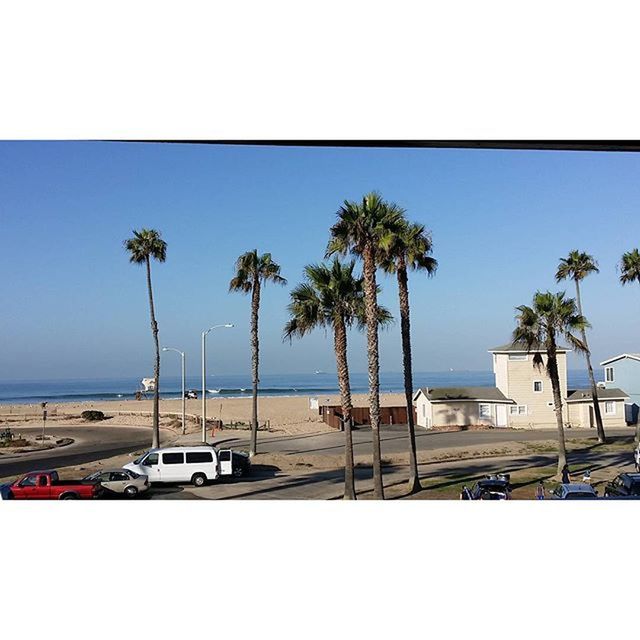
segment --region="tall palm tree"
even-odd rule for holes
[[[573,333],[582,331],[589,327],[587,320],[579,313],[574,299],[565,297],[565,293],[538,292],[534,294],[532,307],[524,305],[517,307],[516,328],[513,333],[513,343],[522,345],[529,351],[534,352],[533,362],[535,367],[540,368],[545,364],[541,352],[546,352],[546,370],[551,380],[559,440],[558,475],[567,462],[562,413],[562,399],[557,360],[557,342],[560,337],[566,340],[573,349],[581,353],[586,352],[586,345]]]
[[[580,288],[580,281],[590,274],[599,272],[597,263],[593,256],[573,249],[566,258],[561,258],[559,264],[556,275],[556,281],[559,282],[568,278],[574,280],[576,289],[576,297],[578,313],[583,316]],[[586,330],[582,328],[582,340],[586,348],[585,354],[591,387],[597,429],[598,441],[604,445],[606,439],[598,397],[598,393],[591,362],[591,356],[587,341]]]
[[[432,246],[431,236],[421,224],[405,222],[400,233],[394,236],[388,249],[380,254],[380,264],[384,271],[397,276],[401,325],[401,332],[403,355],[404,387],[406,404],[409,442],[409,462],[410,466],[409,491],[415,493],[421,489],[418,470],[413,407],[413,392],[409,294],[408,285],[408,269],[424,272],[431,277],[437,269],[437,261],[431,256]]]
[[[623,285],[634,282],[640,283],[640,253],[637,248],[623,254],[620,265],[620,272],[621,270],[620,280]]]
[[[239,256],[235,265],[235,274],[230,282],[229,291],[238,291],[246,294],[251,293],[251,322],[252,372],[252,383],[253,387],[251,432],[250,445],[250,457],[255,456],[257,449],[257,439],[258,421],[257,404],[259,377],[259,343],[258,328],[261,287],[270,282],[286,286],[287,280],[280,275],[281,267],[273,261],[270,253],[259,254],[255,249]]]
[[[361,201],[345,201],[337,213],[338,220],[331,228],[326,258],[336,253],[344,255],[348,253],[361,257],[363,264],[365,311],[367,342],[370,419],[372,431],[374,491],[374,498],[384,499],[381,463],[380,434],[379,367],[377,286],[376,280],[377,257],[380,250],[387,250],[394,236],[402,229],[403,218],[401,211],[389,206],[376,191],[363,196]]]
[[[341,397],[342,419],[345,435],[345,482],[344,499],[356,499],[354,472],[354,463],[352,433],[352,403],[347,353],[347,330],[356,322],[359,328],[364,328],[364,301],[363,278],[354,276],[355,261],[343,264],[335,257],[331,264],[315,264],[307,265],[304,270],[305,282],[300,284],[291,291],[291,303],[287,306],[291,317],[284,327],[284,338],[291,341],[293,337],[301,337],[318,327],[330,327],[333,332],[338,379]],[[391,316],[387,310],[378,306],[380,324],[385,325],[391,322]]]
[[[156,321],[151,276],[151,258],[165,263],[167,243],[161,238],[161,234],[158,230],[144,228],[139,231],[133,230],[133,237],[124,241],[125,250],[129,253],[130,263],[145,264],[146,268],[148,295],[150,311],[151,327],[155,348],[154,376],[155,380],[153,403],[153,421],[152,448],[158,448],[160,439],[159,426],[159,402],[160,354],[158,334],[158,325]]]

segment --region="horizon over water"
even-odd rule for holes
[[[141,378],[119,377],[120,378],[37,380],[0,380],[0,404],[31,404],[45,401],[55,403],[59,402],[112,401],[133,400],[135,391],[141,388]],[[323,372],[316,374],[265,374],[260,377],[259,394],[263,396],[319,396],[340,394],[336,374]],[[495,386],[493,371],[475,371],[414,372],[414,390],[422,387]],[[210,375],[207,379],[207,398],[251,397],[251,375],[234,374],[230,375]],[[403,372],[380,372],[380,393],[404,392]],[[177,376],[160,376],[160,396],[165,399],[179,399],[181,395],[181,378]],[[587,370],[568,370],[568,388],[585,388],[589,386]],[[368,374],[360,372],[350,374],[351,390],[353,394],[368,393]],[[186,388],[201,391],[201,378],[197,376],[186,376]],[[596,378],[602,378],[597,371]],[[152,391],[146,395],[152,397]]]

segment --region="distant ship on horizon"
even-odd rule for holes
[[[317,375],[321,374],[325,374],[325,372],[321,370],[315,370],[314,374]]]

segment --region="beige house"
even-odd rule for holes
[[[543,362],[540,367],[534,366],[533,358],[535,354],[518,345],[508,344],[490,350],[495,378],[495,387],[437,388],[420,388],[414,395],[417,424],[425,428],[449,426],[472,426],[483,425],[496,427],[525,428],[557,428],[551,381],[546,371],[546,355],[541,352]],[[568,390],[567,385],[567,348],[559,348],[557,356],[565,426],[586,428],[595,426],[591,390]],[[625,426],[624,401],[629,397],[619,389],[601,389],[600,405],[605,427]]]

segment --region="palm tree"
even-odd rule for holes
[[[155,348],[154,378],[155,378],[153,405],[153,423],[152,448],[158,448],[160,439],[159,426],[159,388],[160,366],[160,353],[158,335],[158,325],[156,320],[151,279],[151,258],[165,263],[167,243],[161,238],[161,234],[158,230],[144,228],[139,231],[133,230],[133,237],[124,241],[125,250],[130,254],[130,263],[145,264],[146,268],[147,283],[151,323],[151,327]]]
[[[347,329],[355,323],[362,329],[365,325],[364,314],[363,278],[354,276],[355,260],[343,265],[336,257],[331,264],[307,265],[304,270],[306,281],[293,289],[288,310],[291,316],[284,329],[284,338],[291,341],[293,337],[301,337],[318,327],[330,327],[333,331],[338,379],[341,397],[342,418],[345,434],[345,499],[356,499],[352,431],[352,403],[347,355]],[[391,323],[392,317],[385,308],[379,306],[379,324],[384,325]]]
[[[250,457],[255,456],[257,449],[257,435],[258,425],[257,404],[259,377],[259,347],[258,326],[261,289],[268,281],[282,285],[286,285],[286,279],[280,276],[280,266],[273,261],[270,252],[259,255],[255,249],[239,256],[235,265],[235,275],[230,282],[229,291],[238,291],[246,294],[251,292],[251,332],[253,397],[250,448]]]
[[[372,430],[373,456],[374,498],[384,499],[381,464],[380,435],[379,368],[377,287],[376,281],[377,257],[380,250],[387,250],[394,236],[401,231],[403,219],[401,211],[389,206],[376,191],[363,196],[361,201],[345,201],[337,213],[338,220],[332,227],[330,231],[331,236],[327,247],[326,258],[335,253],[344,255],[350,253],[362,258],[363,264],[365,315],[367,334],[367,343],[370,421]]]
[[[559,475],[567,461],[564,435],[562,409],[562,400],[557,361],[557,339],[563,337],[577,352],[586,353],[586,344],[573,334],[577,331],[583,331],[590,326],[586,319],[579,313],[574,299],[565,297],[565,292],[555,293],[537,291],[533,298],[533,303],[531,307],[524,305],[517,307],[517,326],[513,333],[513,343],[523,345],[527,350],[534,353],[533,363],[538,369],[545,365],[541,352],[545,352],[547,357],[546,370],[551,380],[559,440],[558,473]]]
[[[567,278],[575,280],[577,308],[579,315],[583,315],[580,290],[580,281],[590,274],[599,272],[597,263],[592,255],[574,250],[569,253],[568,258],[561,258],[559,264],[556,275],[556,281],[559,282]],[[597,388],[591,363],[591,358],[587,340],[586,331],[583,327],[582,332],[582,340],[586,348],[585,354],[591,387],[597,429],[598,441],[603,444],[606,442],[606,438],[599,404]]]
[[[621,273],[620,280],[623,285],[634,282],[634,281],[640,283],[640,253],[637,248],[624,253],[621,260],[620,267]]]
[[[385,272],[397,275],[403,356],[404,385],[407,415],[409,442],[409,461],[410,465],[409,492],[414,493],[421,489],[418,471],[413,406],[413,391],[410,325],[410,313],[408,283],[408,269],[424,271],[431,277],[437,269],[437,262],[430,254],[432,250],[431,236],[421,224],[405,222],[400,233],[394,236],[388,249],[380,254],[380,264]]]

